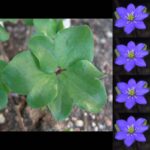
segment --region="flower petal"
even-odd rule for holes
[[[124,31],[125,33],[130,34],[135,28],[134,24],[133,23],[129,23],[125,26]]]
[[[146,29],[146,26],[143,21],[136,21],[136,23],[134,24],[137,29]]]
[[[117,21],[116,19],[115,26],[120,28],[125,26],[127,21],[124,19],[118,19]]]
[[[118,96],[117,94],[116,102],[122,103],[125,102],[128,97],[128,95],[124,94],[119,94]]]
[[[127,121],[128,125],[132,125],[135,124],[136,121],[134,117],[133,116],[129,116],[131,117],[128,117]]]
[[[117,83],[117,86],[121,93],[126,94],[127,94],[128,85],[124,82],[121,82]]]
[[[147,104],[147,102],[144,96],[137,96],[136,101],[136,103],[141,104]]]
[[[133,144],[135,140],[134,136],[129,135],[129,137],[128,135],[124,141],[124,144],[128,147],[129,147]]]
[[[134,3],[133,5],[132,3],[128,5],[127,8],[127,12],[130,13],[135,11],[135,8]]]
[[[127,109],[129,109],[133,108],[133,107],[135,104],[135,99],[133,98],[128,98],[126,101],[125,105]]]
[[[141,5],[137,7],[135,11],[135,14],[143,13],[143,12],[146,7],[142,5]]]
[[[127,54],[127,50],[128,50],[126,46],[121,44],[119,45],[117,45],[116,49],[117,47],[117,50],[121,56],[126,56]]]
[[[143,50],[145,46],[145,44],[143,43],[139,43],[138,45],[137,43],[136,50]]]
[[[129,87],[135,87],[136,86],[136,82],[132,77],[128,82]]]
[[[136,133],[142,133],[148,130],[148,126],[136,126]]]
[[[136,88],[136,95],[140,95],[138,96],[142,95],[140,96],[144,95],[149,92],[149,89],[147,88]]]
[[[116,58],[115,63],[115,64],[120,65],[122,65],[126,63],[126,58],[121,56],[120,56]]]
[[[135,126],[139,126],[143,125],[146,120],[145,118],[140,118],[136,120],[135,125]]]
[[[148,55],[150,53],[146,50],[136,50],[135,53],[136,58],[142,58]]]
[[[120,140],[124,140],[125,139],[127,135],[126,132],[117,132],[115,136],[115,139]]]
[[[135,62],[131,60],[132,61],[128,60],[130,61],[127,61],[124,67],[127,72],[130,72],[135,66]]]
[[[124,19],[127,13],[127,10],[123,7],[120,7],[116,8],[116,10],[119,16]]]
[[[136,14],[135,21],[141,21],[148,17],[149,15],[145,13],[138,13],[140,14]]]
[[[142,80],[138,82],[137,83],[136,88],[143,88],[145,85],[146,84],[148,83],[146,81],[142,81]]]
[[[127,132],[127,122],[125,120],[121,119],[122,120],[117,120],[116,123],[118,127],[120,130],[121,131]]]
[[[128,42],[127,46],[129,50],[135,49],[136,45],[135,44],[133,41],[129,41],[131,42]]]
[[[140,67],[146,67],[146,63],[145,62],[142,58],[138,58],[135,60],[135,64]]]
[[[140,133],[136,133],[138,134],[134,134],[136,135],[134,136],[136,141],[142,142],[146,142],[146,139],[144,135]]]

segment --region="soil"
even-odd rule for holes
[[[108,97],[108,101],[104,108],[102,112],[96,115],[79,109],[80,108],[74,108],[69,118],[64,121],[60,122],[55,121],[52,117],[50,113],[46,109],[40,110],[42,109],[33,109],[26,105],[26,96],[18,95],[14,93],[9,93],[9,101],[8,106],[4,110],[0,111],[0,131],[111,131],[112,129],[112,19],[71,19],[71,24],[74,25],[84,24],[88,24],[93,31],[94,35],[95,47],[95,53],[94,64],[101,70],[106,74],[105,78],[103,79],[105,83],[107,91]],[[27,49],[27,42],[28,38],[33,30],[32,27],[27,26],[23,24],[23,23],[20,19],[16,24],[10,23],[5,23],[5,26],[8,32],[10,32],[10,39],[6,42],[0,43],[0,59],[8,61],[12,59],[19,52]]]

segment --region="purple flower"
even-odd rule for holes
[[[146,13],[145,12],[146,7],[141,5],[135,8],[134,4],[130,4],[126,7],[128,8],[120,7],[116,8],[117,15],[120,17],[116,20],[115,25],[116,27],[120,28],[124,28],[124,32],[128,34],[130,34],[135,28],[140,29],[146,29],[146,27],[143,21],[144,19],[148,17],[148,14]]]
[[[125,107],[128,109],[131,109],[136,103],[139,104],[147,104],[147,102],[144,96],[145,94],[149,92],[149,89],[144,86],[147,86],[147,82],[145,81],[140,81],[136,83],[137,82],[133,79],[130,79],[128,82],[128,84],[124,82],[121,82],[117,83],[117,88],[119,91],[119,93],[116,98],[116,102],[121,103],[125,103]]]
[[[118,129],[120,130],[116,133],[115,138],[117,140],[124,140],[124,144],[128,147],[132,145],[135,141],[142,142],[146,142],[146,139],[144,135],[143,134],[147,129],[148,131],[148,127],[149,126],[145,125],[146,119],[142,118],[140,118],[136,120],[135,119],[133,116],[129,116],[131,117],[128,117],[127,121],[120,119],[122,120],[117,120],[116,124]]]
[[[115,64],[120,65],[124,65],[124,69],[128,72],[129,72],[136,66],[142,67],[146,67],[146,64],[143,58],[147,55],[149,54],[147,50],[145,50],[145,46],[147,46],[143,43],[140,43],[136,45],[135,44],[133,41],[130,41],[127,45],[127,46],[121,44],[116,46],[117,51],[119,54],[120,55],[116,58],[115,63]]]

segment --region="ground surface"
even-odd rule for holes
[[[8,107],[0,112],[0,131],[108,131],[112,130],[112,19],[72,19],[71,21],[72,25],[84,24],[88,24],[91,28],[94,33],[95,47],[95,53],[94,64],[101,70],[107,74],[104,80],[106,87],[108,95],[108,101],[106,105],[101,113],[96,115],[86,112],[75,107],[72,111],[71,116],[62,122],[56,122],[52,117],[50,113],[45,110],[39,110],[31,109],[26,103],[26,98],[23,96],[19,96],[13,93],[9,95],[9,102]],[[7,30],[11,33],[11,37],[9,41],[0,44],[0,58],[7,61],[12,59],[18,52],[27,49],[27,40],[32,30],[31,27],[26,26],[20,21],[16,24],[7,23],[6,26]]]

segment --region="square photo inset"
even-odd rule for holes
[[[122,114],[116,114],[118,113],[114,114],[114,124],[113,145],[113,149],[116,150],[149,150],[150,148],[150,131],[149,127],[150,121],[150,114],[128,114],[130,113]]]
[[[148,0],[114,0],[113,5],[113,10],[114,26],[113,24],[114,30],[114,36],[119,37],[150,37],[150,13],[149,15],[150,9],[150,1]]]
[[[123,76],[114,76],[114,84],[113,88],[114,102],[114,112],[121,113],[150,113],[150,79],[148,75],[142,76],[143,75],[131,76],[121,75]]]
[[[117,75],[149,75],[150,73],[150,41],[149,43],[150,39],[148,38],[114,38],[114,42],[113,47],[114,51],[113,55],[114,65],[114,74]]]

